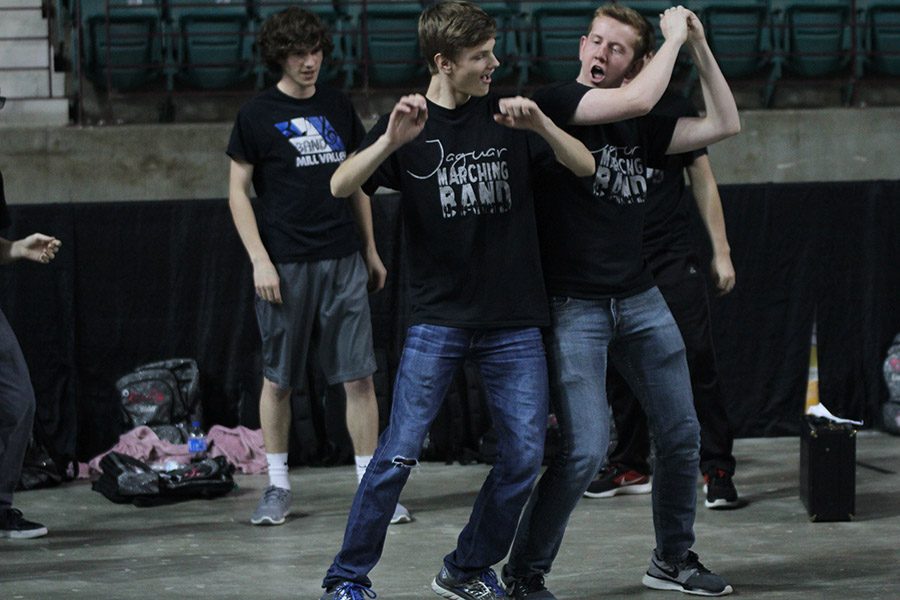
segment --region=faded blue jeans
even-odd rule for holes
[[[498,438],[498,456],[476,499],[468,522],[459,536],[456,549],[444,558],[444,564],[454,578],[466,580],[502,560],[509,550],[523,506],[527,501],[541,467],[548,409],[548,383],[545,352],[538,328],[521,328],[478,330],[429,325],[417,325],[409,328],[397,375],[389,427],[381,434],[378,447],[359,486],[350,512],[342,546],[324,580],[323,587],[330,588],[345,580],[371,586],[368,574],[381,556],[388,526],[402,489],[419,457],[425,437],[441,405],[454,373],[466,358],[480,366],[486,393],[486,399]]]
[[[542,476],[526,508],[506,570],[516,578],[549,572],[559,549],[570,514],[605,460],[609,439],[609,413],[605,383],[607,360],[612,360],[634,390],[648,418],[657,449],[652,500],[657,552],[664,560],[682,559],[694,542],[693,526],[696,507],[696,490],[699,455],[699,427],[694,409],[684,346],[679,330],[660,292],[655,288],[624,299],[590,300],[554,297],[551,301],[552,326],[545,340],[550,361],[551,401],[560,425],[563,442],[562,449]]]

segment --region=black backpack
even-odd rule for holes
[[[24,458],[19,480],[16,489],[22,491],[55,486],[60,484],[64,478],[57,465],[45,447],[32,436],[28,444]]]
[[[139,426],[150,426],[159,437],[175,443],[184,443],[188,424],[194,420],[202,420],[200,399],[199,369],[194,359],[171,359],[143,365],[123,376],[115,383],[119,393],[124,424],[126,431]]]
[[[133,457],[113,451],[100,460],[102,475],[91,484],[93,490],[101,493],[113,503],[131,503],[137,506],[153,506],[191,499],[211,499],[227,493],[236,488],[233,478],[234,466],[221,456],[206,459],[169,471],[158,473],[145,463]]]

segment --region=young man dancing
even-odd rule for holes
[[[48,530],[43,524],[26,519],[20,510],[13,508],[13,495],[19,480],[27,447],[31,436],[36,406],[28,369],[17,339],[4,314],[0,310],[0,538],[15,539],[31,539],[47,535]],[[0,237],[0,264],[6,264],[22,259],[44,264],[51,262],[62,244],[58,239],[38,233],[34,233],[24,238],[13,241]],[[5,199],[2,173],[0,173],[0,231],[11,225]]]
[[[513,598],[553,599],[543,582],[557,554],[571,512],[605,458],[610,436],[605,381],[607,359],[613,360],[636,393],[650,421],[657,447],[657,469],[652,501],[657,544],[642,582],[649,587],[706,595],[723,595],[733,591],[724,579],[704,568],[693,551],[699,433],[681,335],[643,260],[641,250],[643,210],[647,192],[647,167],[661,166],[665,156],[699,148],[739,132],[739,119],[733,97],[708,47],[699,19],[681,6],[669,10],[683,18],[661,22],[665,37],[686,41],[700,73],[707,113],[704,118],[669,119],[650,116],[607,125],[598,116],[607,89],[618,87],[641,68],[653,32],[640,14],[620,5],[606,5],[598,9],[579,47],[581,68],[577,79],[540,90],[534,98],[544,112],[596,153],[597,169],[593,181],[575,178],[562,171],[539,182],[536,191],[544,270],[551,299],[551,324],[547,339],[553,403],[563,437],[563,449],[541,478],[525,510],[503,577]]]
[[[677,323],[685,345],[695,408],[700,426],[700,471],[704,479],[705,507],[716,510],[740,508],[743,504],[733,482],[736,464],[733,452],[733,433],[728,419],[724,395],[718,375],[715,349],[712,338],[707,281],[703,274],[690,233],[690,201],[694,201],[712,246],[711,276],[720,296],[729,293],[736,282],[718,188],[707,153],[704,149],[668,156],[664,167],[648,171],[648,196],[643,238],[643,255],[656,283]],[[639,402],[622,376],[614,369],[607,372],[607,393],[615,422],[616,442],[605,465],[584,494],[587,498],[607,498],[622,494],[650,493],[652,487],[649,462],[650,442],[646,419]],[[676,117],[696,117],[698,113],[689,100],[677,92],[667,91],[652,113]],[[686,193],[685,172],[690,180],[691,194]]]
[[[374,596],[368,574],[380,558],[392,507],[417,462],[423,442],[457,367],[467,358],[478,364],[484,379],[487,401],[498,436],[499,457],[478,494],[469,520],[430,586],[440,597],[458,600],[491,600],[504,594],[491,567],[507,554],[523,506],[530,493],[542,461],[547,411],[546,359],[539,329],[549,321],[540,261],[531,185],[532,175],[558,162],[574,176],[584,177],[594,173],[594,160],[584,145],[553,124],[532,101],[522,98],[501,99],[489,93],[492,74],[499,64],[494,55],[496,22],[474,3],[456,0],[437,3],[423,11],[419,23],[419,42],[432,76],[425,96],[407,95],[368,133],[359,151],[340,166],[332,179],[332,192],[341,197],[362,186],[370,194],[380,185],[401,191],[411,282],[411,320],[395,384],[391,419],[353,501],[342,545],[323,582],[325,600],[357,600]]]
[[[330,178],[341,161],[359,145],[365,131],[349,99],[342,93],[317,84],[319,70],[333,43],[319,17],[293,6],[270,17],[261,28],[258,42],[267,65],[282,72],[278,83],[240,108],[227,150],[230,160],[229,204],[236,227],[253,266],[257,318],[262,340],[264,377],[260,401],[260,415],[270,481],[250,519],[254,525],[280,525],[289,514],[292,496],[287,461],[291,416],[291,391],[305,383],[308,351],[312,342],[317,346],[320,364],[329,385],[344,383],[347,427],[355,450],[358,480],[362,478],[378,439],[378,408],[371,375],[376,371],[367,290],[380,291],[387,275],[374,243],[370,199],[358,189],[352,192],[350,201],[334,199],[329,189]],[[392,522],[408,522],[412,518],[401,504],[392,507]],[[258,194],[261,207],[259,223],[250,202],[251,183]]]

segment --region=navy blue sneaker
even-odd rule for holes
[[[432,590],[440,596],[452,600],[494,600],[498,598],[506,598],[507,594],[499,582],[495,572],[491,569],[487,569],[478,575],[466,581],[460,581],[452,577],[444,566],[433,581],[431,586]]]
[[[376,598],[376,594],[371,588],[352,582],[345,581],[323,594],[320,600],[364,600],[367,598]]]

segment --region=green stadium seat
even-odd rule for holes
[[[168,0],[169,12],[176,41],[169,57],[169,81],[176,77],[194,86],[205,89],[219,89],[236,85],[246,79],[251,72],[253,36],[252,24],[247,7],[243,0]]]
[[[863,64],[866,70],[889,76],[900,76],[900,0],[874,0],[866,6],[863,18],[864,26],[864,38],[863,42],[864,56]]]
[[[395,1],[383,1],[368,3],[364,12],[359,4],[344,2],[344,6],[354,24],[350,26],[357,32],[355,48],[357,62],[363,66],[368,85],[383,86],[406,85],[423,82],[427,72],[420,54],[418,42],[418,20],[423,8],[421,2]]]
[[[578,44],[579,37],[586,33],[590,24],[592,15],[599,4],[589,1],[542,2],[530,11],[531,31],[531,46],[530,51],[531,69],[539,76],[550,81],[570,80],[576,77],[579,71]]]
[[[782,10],[780,29],[780,51],[785,69],[794,74],[805,77],[818,77],[838,74],[850,64],[851,52],[851,35],[850,28],[852,8],[852,0],[778,0]]]
[[[73,39],[75,49],[81,46],[85,76],[100,87],[121,90],[131,90],[153,81],[161,75],[163,68],[163,29],[161,0],[82,0],[75,8],[77,14],[80,9],[81,38],[76,27]]]
[[[520,17],[516,8],[517,3],[512,5],[505,2],[490,1],[478,3],[484,10],[495,19],[497,26],[496,42],[494,53],[501,64],[492,77],[496,81],[503,81],[518,71],[517,87],[521,88],[527,76],[528,60],[523,54],[525,42],[520,23]]]
[[[731,79],[764,77],[764,86],[761,92],[763,106],[769,106],[774,92],[774,86],[780,75],[780,63],[775,59],[772,38],[771,12],[767,0],[710,0],[699,11],[709,45],[725,77]]]

